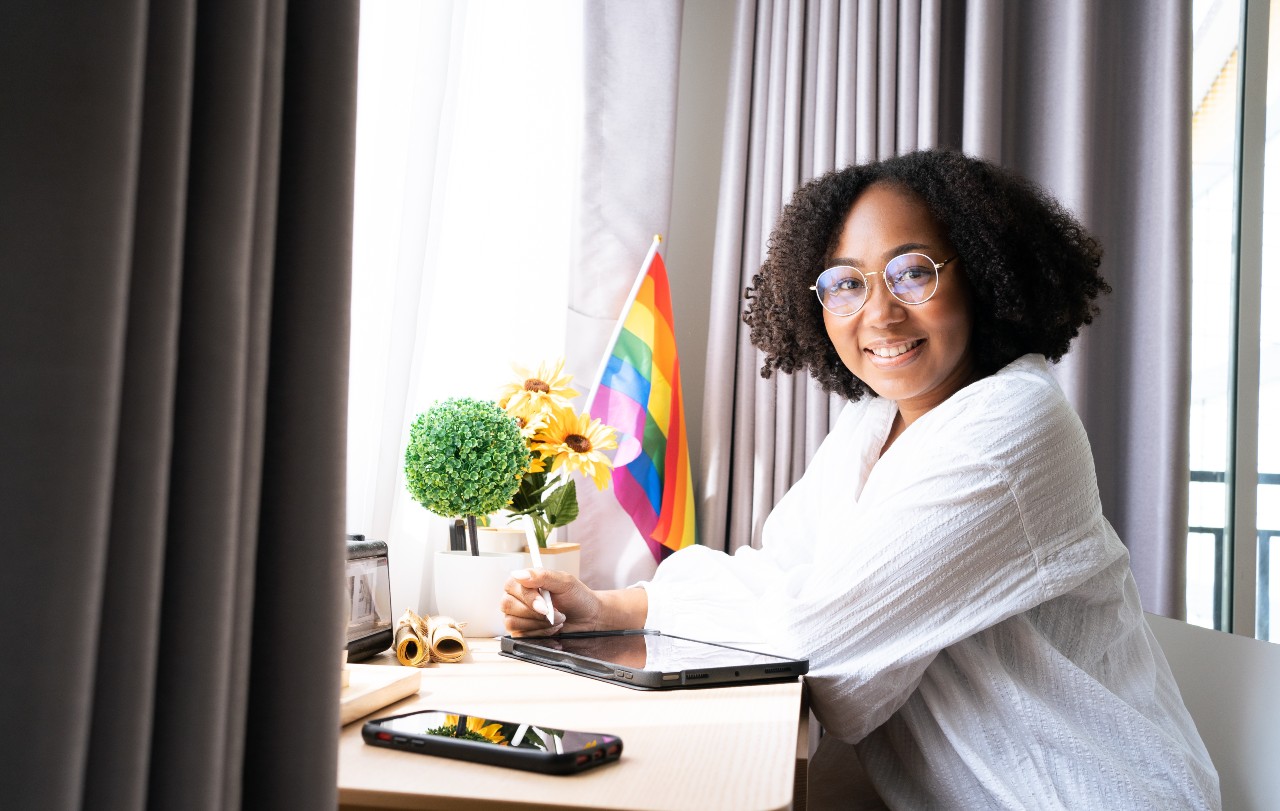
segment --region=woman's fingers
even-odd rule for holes
[[[504,586],[505,594],[500,605],[506,626],[512,634],[525,633],[543,635],[568,628],[572,630],[589,630],[598,611],[598,600],[593,592],[572,575],[554,570],[536,569],[515,570]],[[555,610],[553,623],[548,623],[546,617],[546,599],[538,592],[543,588],[550,596]]]
[[[547,569],[523,569],[512,571],[511,577],[527,588],[544,588],[555,593],[571,588],[578,582],[576,578],[568,573]]]
[[[562,621],[555,625],[548,625],[544,616],[534,620],[526,620],[509,616],[503,621],[508,633],[514,636],[547,636],[559,633],[563,628]]]
[[[501,609],[505,615],[520,617],[531,617],[540,616],[545,624],[545,611],[540,614],[533,607],[534,600],[539,598],[538,592],[534,589],[525,589],[514,581],[508,581],[506,593],[500,604]]]
[[[536,590],[528,590],[517,586],[517,594],[510,589],[500,605],[504,615],[504,624],[508,632],[514,635],[546,635],[556,633],[562,629],[565,619],[563,613],[555,612],[555,624],[549,624],[544,612],[538,612],[529,604],[538,596]]]

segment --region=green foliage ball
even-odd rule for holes
[[[517,489],[530,460],[530,453],[514,419],[494,403],[467,398],[456,398],[440,402],[418,416],[412,425],[405,460],[407,487],[413,498],[432,512],[444,517],[483,516],[505,507]]]

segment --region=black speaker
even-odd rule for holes
[[[348,603],[350,610],[346,636],[349,661],[360,661],[371,657],[391,647],[393,643],[388,549],[385,542],[367,539],[362,535],[347,535],[346,583]]]

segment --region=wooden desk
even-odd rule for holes
[[[793,795],[802,689],[800,683],[657,692],[639,691],[502,657],[496,639],[472,639],[469,660],[454,665],[433,665],[423,670],[419,694],[370,715],[374,718],[420,708],[448,709],[491,718],[620,735],[625,745],[620,761],[573,776],[552,776],[368,746],[361,739],[362,720],[344,726],[339,743],[339,798],[342,809],[390,808],[403,809],[624,809],[664,811],[766,810],[787,808]]]

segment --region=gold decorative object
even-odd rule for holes
[[[462,630],[466,623],[459,623],[449,616],[423,617],[407,608],[397,624],[395,636],[395,648],[398,661],[404,666],[424,667],[431,662],[454,663],[463,659],[468,650]]]

